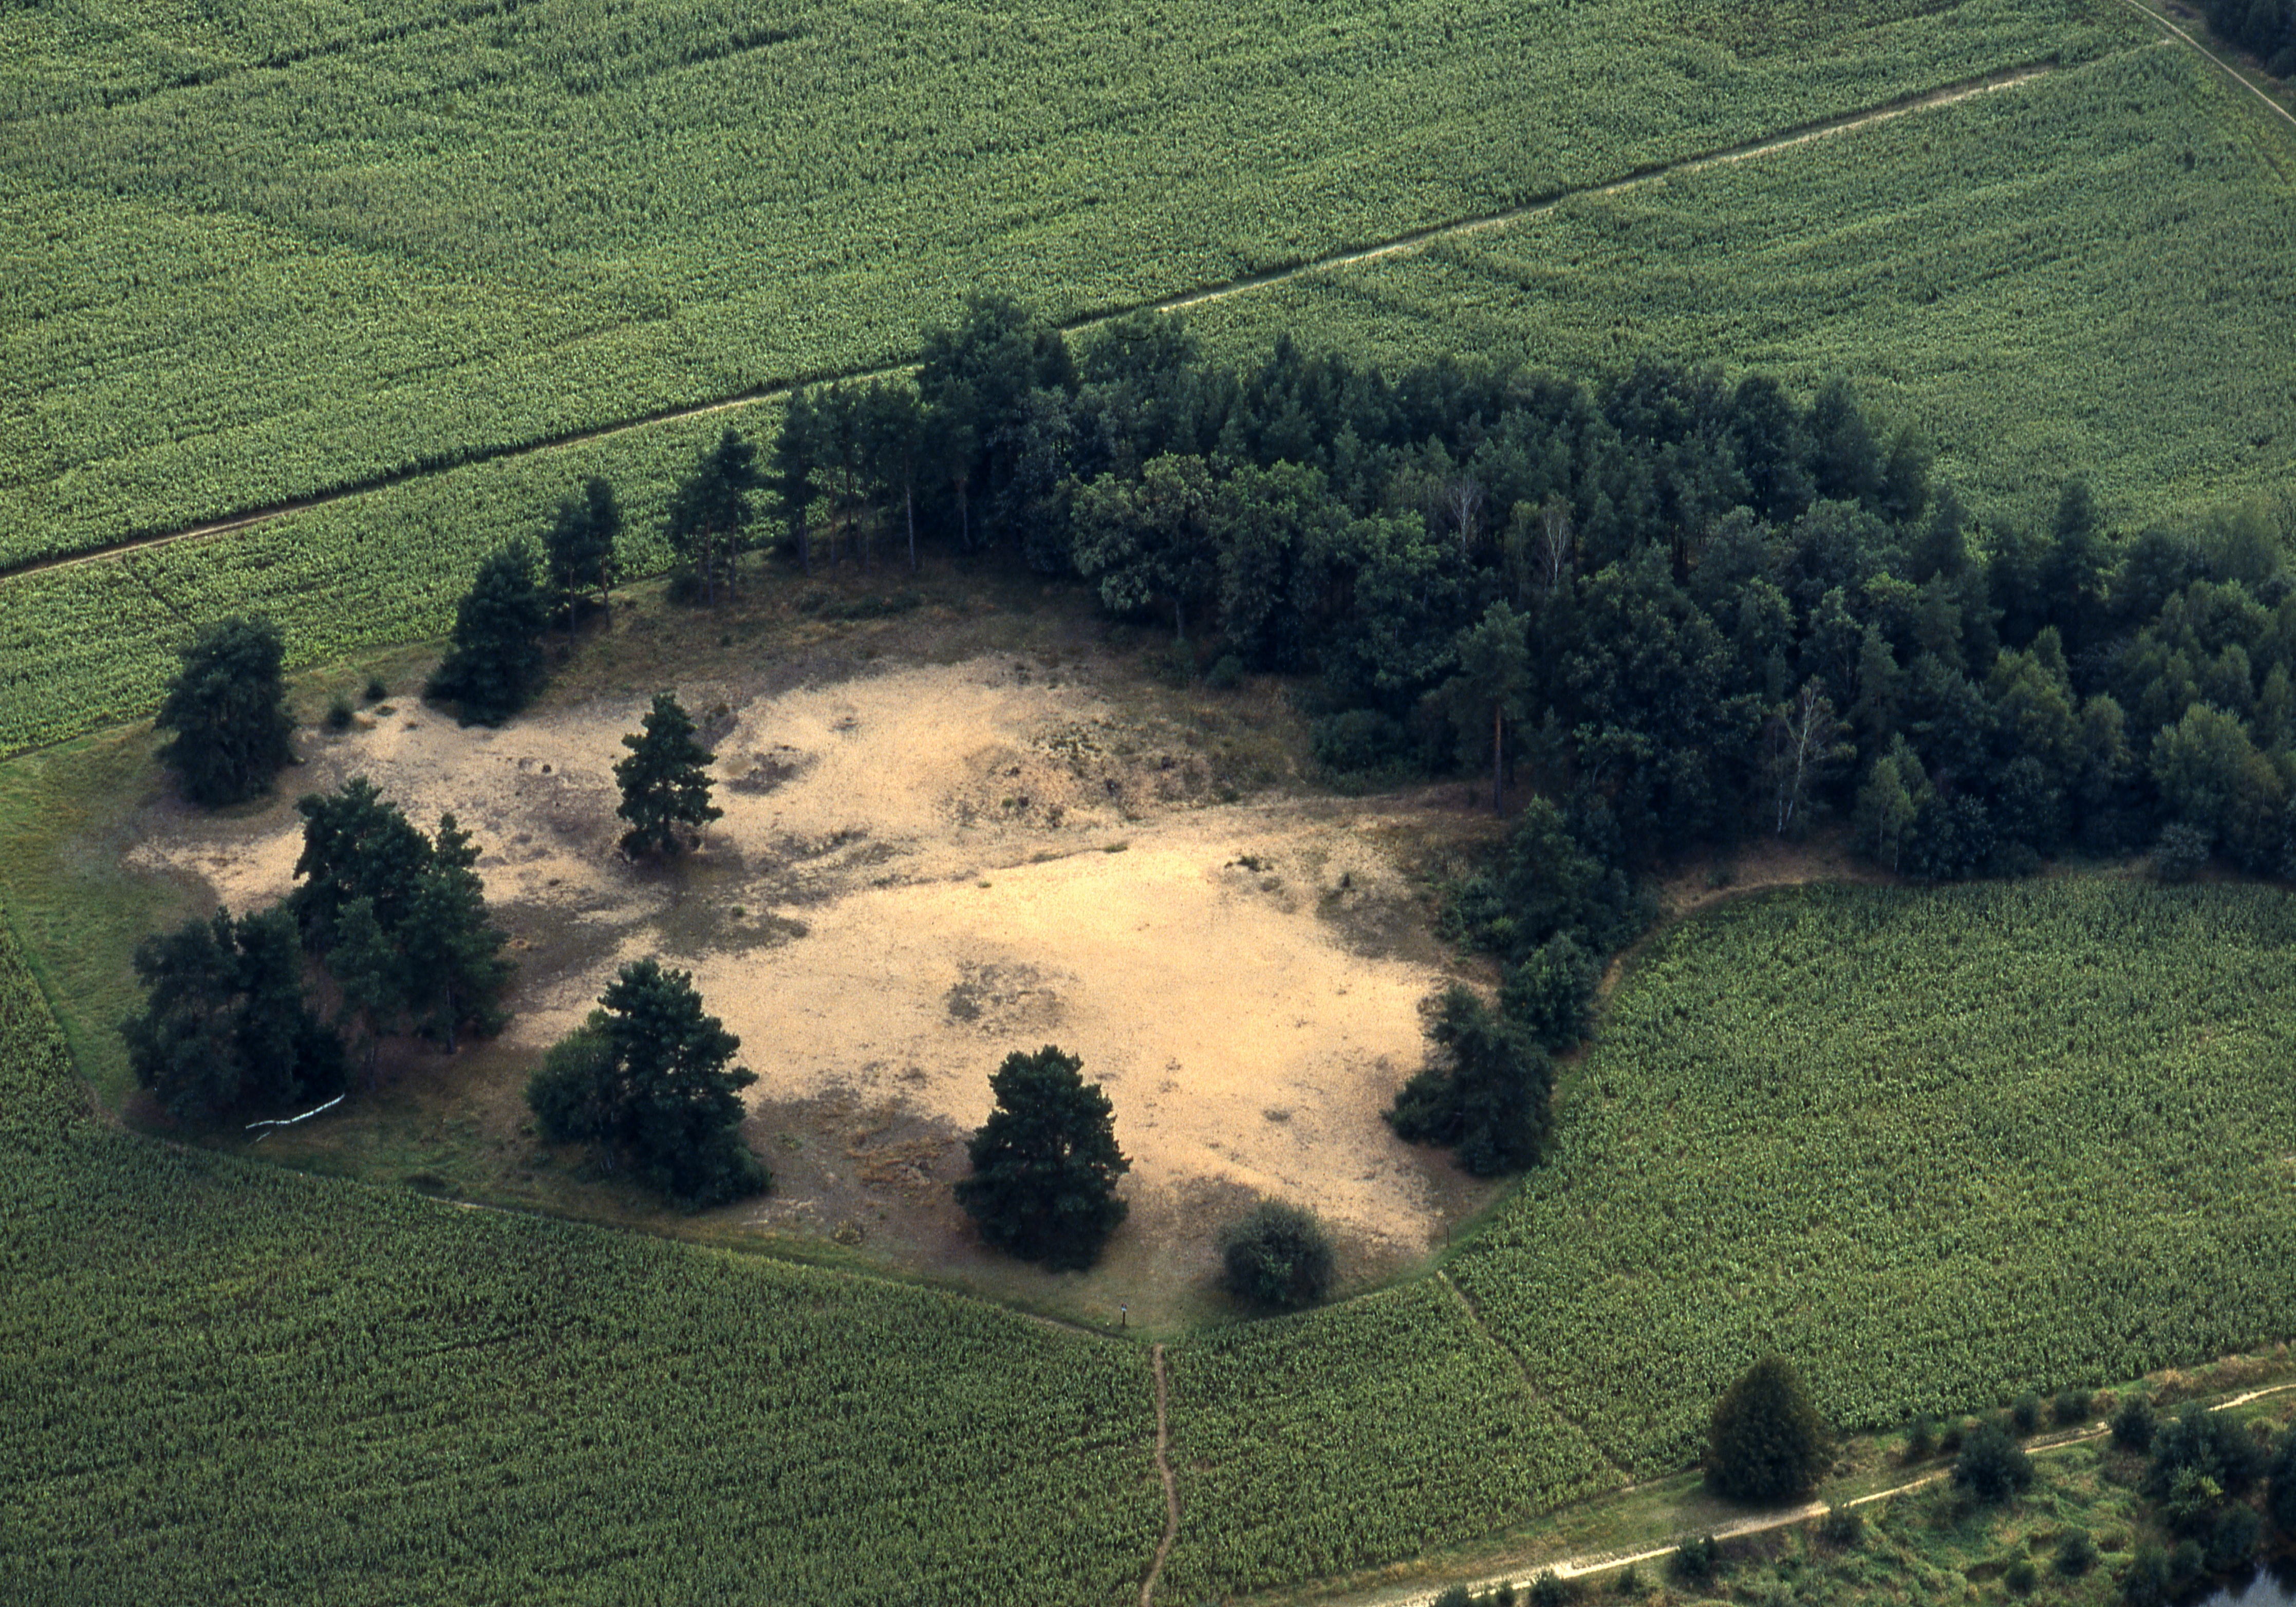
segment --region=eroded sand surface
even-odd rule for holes
[[[702,719],[726,815],[684,866],[631,865],[619,856],[611,766],[645,700],[605,700],[489,733],[410,707],[315,751],[290,786],[300,793],[363,772],[426,827],[450,808],[480,841],[489,894],[530,953],[573,956],[527,969],[508,1041],[539,1050],[579,1021],[619,963],[652,953],[693,972],[709,1009],[741,1036],[760,1105],[828,1093],[970,1129],[988,1113],[987,1075],[1007,1052],[1054,1042],[1079,1055],[1114,1102],[1132,1197],[1201,1198],[1205,1182],[1243,1185],[1309,1203],[1351,1234],[1415,1254],[1441,1230],[1424,1158],[1393,1140],[1377,1113],[1423,1054],[1416,1003],[1441,981],[1431,968],[1350,946],[1349,917],[1407,900],[1365,813],[1310,802],[1208,803],[1202,767],[1176,734],[1126,723],[1086,690],[1006,660],[975,660],[759,697]],[[187,821],[182,835],[142,850],[155,861],[199,873],[234,908],[284,893],[299,846],[299,821],[282,808],[252,832]]]

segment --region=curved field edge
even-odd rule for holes
[[[11,935],[0,934],[0,1459],[12,1472],[0,1521],[0,1596],[27,1603],[175,1599],[605,1602],[771,1595],[790,1602],[873,1602],[890,1579],[916,1602],[1119,1601],[1136,1590],[1165,1515],[1153,1465],[1154,1401],[1145,1352],[964,1299],[244,1165],[117,1132],[74,1111],[64,1047]]]
[[[0,259],[7,262],[0,437],[0,562],[12,564],[512,449],[807,378],[897,362],[972,287],[1017,291],[1063,322],[1169,298],[1616,177],[2057,53],[2096,50],[2120,26],[2077,0],[1867,0],[1777,19],[1648,0],[1562,6],[1189,4],[1157,19],[1087,0],[1019,15],[836,8],[781,17],[705,0],[631,19],[581,0],[536,0],[358,39],[250,72],[227,39],[174,88],[119,97],[28,93],[0,127]],[[166,26],[37,38],[46,20],[28,13],[0,29],[0,60],[130,53]]]
[[[1541,1395],[1581,1423],[1603,1453],[1637,1476],[1681,1467],[1696,1457],[1710,1403],[1754,1358],[1776,1350],[1801,1366],[1829,1419],[1850,1431],[2120,1378],[2290,1338],[2296,1295],[2296,1082],[2285,1071],[2296,1049],[2296,902],[2281,888],[2229,885],[2182,889],[2087,877],[1922,891],[1816,886],[1731,902],[1664,935],[1636,964],[1562,1103],[1557,1152],[1447,1268]]]

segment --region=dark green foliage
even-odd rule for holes
[[[2073,1427],[2087,1422],[2093,1408],[2094,1398],[2088,1390],[2069,1388],[2061,1391],[2054,1398],[2051,1409],[2053,1420],[2058,1427]]]
[[[1999,1422],[1986,1422],[1966,1438],[1952,1472],[1952,1483],[1968,1492],[1980,1505],[1995,1505],[2009,1499],[2030,1485],[2034,1476],[2030,1458]]]
[[[1906,1431],[1902,1459],[1908,1464],[1918,1461],[1934,1454],[1938,1447],[1934,1424],[1926,1414],[1913,1417]]]
[[[2265,1472],[2265,1456],[2244,1426],[2226,1414],[2211,1413],[2196,1402],[2188,1402],[2173,1419],[2161,1425],[2152,1440],[2145,1488],[2157,1500],[2168,1496],[2177,1474],[2188,1469],[2211,1480],[2226,1496],[2236,1498],[2247,1495]]]
[[[1222,1231],[1220,1243],[1225,1288],[1238,1300],[1275,1309],[1293,1310],[1321,1302],[1328,1295],[1334,1271],[1334,1250],[1327,1231],[1313,1212],[1282,1201],[1265,1201]]]
[[[754,1073],[731,1063],[741,1042],[704,1010],[689,972],[666,970],[652,957],[623,966],[583,1027],[554,1046],[529,1086],[528,1099],[546,1140],[594,1144],[609,1162],[627,1160],[641,1182],[691,1209],[704,1209],[767,1190],[772,1182],[766,1168],[741,1141],[738,1129],[746,1113],[739,1091],[757,1081]]]
[[[1570,1582],[1548,1570],[1542,1572],[1534,1578],[1525,1596],[1530,1607],[1567,1607],[1574,1600],[1576,1593]]]
[[[1357,775],[1405,768],[1410,761],[1409,736],[1400,721],[1375,709],[1357,709],[1319,719],[1312,729],[1311,744],[1316,762],[1332,770]]]
[[[2226,1507],[2217,1517],[2210,1531],[2207,1546],[2207,1568],[2212,1572],[2224,1575],[2249,1564],[2259,1547],[2263,1532],[2263,1521],[2253,1507],[2237,1503]]]
[[[1864,1537],[1865,1516],[1856,1507],[1834,1506],[1830,1508],[1819,1525],[1819,1537],[1829,1545],[1844,1548],[1857,1546]]]
[[[1528,1168],[1544,1152],[1551,1125],[1552,1069],[1546,1054],[1524,1029],[1488,1008],[1469,989],[1455,983],[1432,1003],[1426,1032],[1431,1043],[1429,1065],[1409,1079],[1384,1116],[1391,1128],[1405,1141],[1455,1147],[1460,1166],[1479,1177]]]
[[[1826,1466],[1831,1439],[1797,1371],[1783,1359],[1772,1356],[1759,1362],[1729,1388],[1714,1409],[1709,1429],[1706,1464],[1707,1482],[1719,1493],[1734,1500],[1767,1505],[1799,1496],[1811,1488]]]
[[[1435,1597],[1432,1607],[1474,1607],[1473,1597],[1467,1587],[1459,1583],[1447,1587]]]
[[[2037,1393],[2029,1390],[2017,1396],[2010,1409],[2010,1422],[2014,1433],[2021,1437],[2030,1436],[2039,1429],[2042,1412],[2042,1404]]]
[[[368,703],[378,702],[388,695],[388,687],[381,678],[371,676],[365,684],[363,693],[363,700]]]
[[[205,627],[180,650],[180,667],[154,722],[159,729],[175,733],[159,754],[179,772],[185,793],[196,802],[211,807],[241,802],[266,791],[276,771],[294,760],[289,739],[293,725],[285,709],[282,637],[267,620],[229,618]]]
[[[1472,945],[1520,963],[1558,934],[1568,935],[1582,951],[1601,955],[1622,945],[1650,924],[1655,907],[1632,886],[1620,860],[1616,821],[1599,798],[1578,797],[1567,813],[1545,798],[1533,798],[1521,810],[1504,856],[1493,873],[1472,876],[1461,889],[1447,918],[1456,934]]]
[[[2157,1416],[2150,1396],[2139,1390],[2133,1392],[2118,1408],[2111,1423],[2112,1441],[2117,1447],[2125,1451],[2142,1453],[2151,1450],[2157,1430]]]
[[[1669,1571],[1677,1581],[1693,1586],[1701,1585],[1712,1578],[1718,1570],[1721,1560],[1720,1546],[1715,1537],[1710,1534],[1683,1543],[1670,1558]]]
[[[714,604],[720,575],[732,586],[752,514],[750,496],[762,484],[755,466],[755,447],[728,426],[715,447],[704,452],[695,468],[678,487],[671,501],[667,530],[669,545],[701,583],[704,603]]]
[[[2054,1554],[2054,1567],[2061,1576],[2076,1578],[2083,1577],[2094,1568],[2098,1555],[2094,1541],[2087,1529],[2072,1529],[2062,1535]]]
[[[1218,691],[1233,691],[1243,683],[1244,668],[1242,660],[1233,653],[1226,653],[1215,660],[1205,675],[1205,683],[1208,688]]]
[[[2030,1595],[2038,1584],[2038,1572],[2030,1557],[2020,1557],[2013,1559],[2002,1575],[2004,1587],[2013,1595],[2021,1596]]]
[[[299,882],[285,903],[308,947],[321,958],[365,1029],[371,1070],[375,1040],[410,1025],[452,1051],[465,1026],[488,1035],[505,1019],[499,1004],[514,967],[500,955],[507,935],[492,923],[476,867],[479,850],[451,814],[442,816],[435,840],[415,827],[364,777],[353,777],[334,795],[306,795],[296,806],[305,821],[303,849],[294,870]]]
[[[2140,1545],[2122,1580],[2122,1598],[2128,1607],[2166,1607],[2182,1587],[2169,1554],[2158,1543],[2148,1540]]]
[[[347,730],[351,725],[354,714],[353,704],[347,694],[336,693],[330,701],[324,722],[329,730],[338,732]]]
[[[1115,1193],[1118,1179],[1131,1167],[1116,1144],[1112,1106],[1098,1085],[1082,1082],[1080,1059],[1048,1044],[1033,1054],[1013,1052],[989,1080],[996,1108],[968,1143],[972,1175],[955,1185],[955,1197],[987,1242],[1017,1257],[1060,1270],[1089,1267],[1129,1208]]]
[[[1567,1049],[1586,1037],[1591,1028],[1593,999],[1601,976],[1600,962],[1567,932],[1557,932],[1508,973],[1501,989],[1501,1010],[1506,1018],[1522,1028],[1536,1042],[1551,1050]]]
[[[2268,1481],[2265,1499],[2265,1511],[2275,1529],[2284,1539],[2296,1540],[2296,1425],[2284,1431],[2267,1469]]]
[[[575,625],[578,600],[595,587],[603,607],[611,608],[611,590],[620,576],[617,548],[623,519],[613,488],[604,479],[593,477],[586,480],[581,496],[566,497],[561,502],[545,540],[545,555],[554,605],[564,612],[570,633]]]
[[[537,581],[535,553],[523,541],[499,549],[486,560],[468,593],[459,601],[450,651],[425,687],[424,697],[457,704],[464,723],[497,725],[521,709],[541,687],[546,668],[541,638],[548,624],[548,603]]]
[[[671,693],[655,693],[650,711],[642,718],[643,733],[626,734],[621,742],[631,753],[612,768],[622,799],[616,813],[632,824],[620,841],[626,854],[676,853],[686,846],[685,827],[696,832],[723,814],[710,801],[711,783],[705,768],[715,758],[696,738],[694,725]]]
[[[134,966],[146,990],[145,1009],[120,1025],[136,1080],[177,1118],[208,1119],[244,1111],[285,1109],[333,1095],[343,1087],[345,1070],[341,1044],[303,1004],[299,953],[293,924],[283,907],[237,917],[220,908],[209,921],[192,921],[173,933],[146,937],[135,949]]]

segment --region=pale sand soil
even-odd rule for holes
[[[1377,1262],[1409,1259],[1437,1245],[1470,1199],[1439,1158],[1397,1143],[1377,1114],[1423,1054],[1417,1004],[1442,982],[1410,888],[1382,847],[1395,824],[1377,806],[1281,798],[1210,803],[1211,777],[1178,733],[1121,713],[1087,687],[1001,657],[739,698],[718,716],[695,694],[725,816],[682,865],[632,865],[619,856],[611,766],[647,700],[619,695],[521,718],[502,730],[468,729],[414,703],[313,750],[283,790],[296,795],[364,773],[427,829],[451,809],[482,848],[481,873],[525,963],[505,1048],[534,1055],[579,1021],[619,963],[653,953],[688,970],[758,1075],[750,1139],[784,1177],[775,1197],[742,1209],[760,1226],[818,1233],[852,1218],[856,1184],[927,1214],[906,1233],[923,1250],[951,1234],[945,1184],[963,1170],[960,1137],[988,1113],[988,1076],[1006,1053],[1054,1042],[1078,1055],[1114,1103],[1137,1229],[1186,1226],[1192,1246],[1209,1245],[1207,1210],[1264,1192],[1311,1205]],[[299,821],[283,801],[247,820],[179,819],[137,854],[147,866],[193,872],[234,908],[285,893],[299,849]]]

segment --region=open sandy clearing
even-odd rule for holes
[[[481,845],[481,870],[526,962],[507,1045],[536,1053],[578,1021],[619,963],[653,953],[693,972],[709,1007],[742,1037],[755,1107],[770,1114],[824,1096],[912,1135],[906,1182],[944,1199],[955,1140],[988,1113],[987,1075],[1007,1052],[1054,1042],[1078,1054],[1114,1102],[1139,1222],[1185,1220],[1206,1200],[1248,1189],[1300,1200],[1387,1258],[1421,1254],[1446,1228],[1439,1160],[1396,1143],[1377,1113],[1423,1054],[1417,1003],[1442,980],[1431,965],[1351,938],[1408,904],[1411,893],[1378,845],[1378,813],[1299,799],[1211,804],[1209,776],[1181,733],[1122,716],[1091,691],[1029,663],[980,660],[767,694],[687,694],[717,750],[722,819],[685,864],[635,866],[619,857],[611,766],[645,700],[619,697],[521,719],[502,731],[461,730],[432,710],[405,708],[316,750],[284,790],[296,794],[364,773],[426,827],[451,809]],[[284,893],[299,846],[299,822],[283,800],[251,820],[184,821],[141,851],[152,865],[194,872],[234,908]],[[749,1211],[762,1224],[827,1226],[793,1185]],[[779,1166],[769,1120],[750,1139]]]

